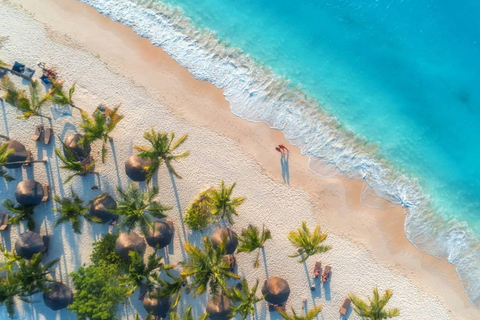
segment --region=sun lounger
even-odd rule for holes
[[[326,266],[323,271],[322,278],[322,282],[328,282],[330,280],[331,274],[331,268],[330,266]]]
[[[0,231],[3,231],[7,229],[8,227],[9,215],[4,213],[0,213]]]
[[[341,315],[345,316],[350,306],[351,302],[352,301],[348,298],[345,298],[345,299],[339,311]]]
[[[40,77],[41,81],[42,81],[46,84],[50,84],[53,82],[45,75],[43,75]]]
[[[322,272],[322,270],[321,261],[317,261],[315,264],[314,271],[314,278],[318,278]]]
[[[48,235],[46,235],[42,237],[44,243],[44,247],[41,252],[45,254],[48,254],[49,241],[50,239]]]
[[[43,185],[43,189],[44,195],[42,199],[42,202],[45,202],[49,200],[50,196],[50,187],[47,185]]]
[[[50,143],[53,132],[53,129],[49,127],[44,129],[44,144],[47,145]]]
[[[35,130],[34,133],[32,137],[32,140],[37,141],[39,140],[41,136],[44,129],[44,126],[42,124],[35,126]]]
[[[25,65],[20,63],[16,61],[15,60],[14,66],[13,64],[12,70],[18,73],[23,73],[25,69]]]
[[[23,75],[31,79],[33,76],[35,72],[36,71],[30,68],[25,68],[24,72],[23,70]]]

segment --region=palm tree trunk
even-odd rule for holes
[[[6,140],[10,140],[10,138],[8,136],[4,135],[0,135],[0,138],[2,138]]]
[[[80,111],[85,111],[79,107],[78,108],[75,104],[71,103],[70,106]]]
[[[42,117],[47,119],[51,121],[52,119],[53,118],[40,114],[37,115],[40,117]]]
[[[20,161],[8,162],[2,165],[0,165],[1,166],[13,164],[24,164],[41,163],[46,163],[49,161],[45,160],[34,160],[30,161]]]

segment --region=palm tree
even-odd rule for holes
[[[322,311],[322,307],[320,304],[307,312],[307,314],[301,315],[297,315],[297,314],[293,308],[291,308],[293,314],[289,314],[285,311],[277,309],[277,310],[284,320],[312,320],[316,318],[318,314]]]
[[[0,88],[4,90],[5,94],[3,95],[3,99],[11,105],[21,111],[24,114],[18,119],[27,119],[33,116],[37,116],[45,118],[51,121],[51,118],[40,113],[40,110],[44,103],[48,101],[51,91],[48,92],[41,97],[38,91],[39,84],[37,80],[31,81],[29,87],[29,95],[28,98],[24,90],[18,90],[8,76],[4,76],[0,82]]]
[[[147,172],[147,182],[149,182],[157,171],[163,161],[167,167],[168,171],[176,177],[181,178],[174,169],[171,162],[189,156],[189,150],[179,155],[174,155],[173,153],[180,145],[184,143],[188,136],[187,134],[183,135],[180,139],[173,143],[176,134],[172,133],[169,134],[160,132],[156,133],[152,127],[151,132],[145,132],[143,136],[151,145],[151,148],[143,146],[135,146],[134,148],[140,151],[139,156],[144,159],[148,159],[153,161],[151,165],[146,168]]]
[[[2,166],[8,162],[8,159],[7,159],[10,154],[14,152],[14,150],[10,149],[8,149],[8,145],[7,144],[3,144],[1,145],[0,146],[0,177],[4,178],[6,180],[5,181],[9,182],[15,180],[15,178],[14,178],[8,174],[8,173]]]
[[[176,307],[181,299],[182,291],[186,284],[186,277],[182,275],[178,276],[173,275],[170,271],[174,266],[165,266],[163,269],[171,281],[171,282],[164,279],[157,274],[153,276],[155,283],[161,288],[156,291],[162,297],[171,297],[173,301],[171,305],[172,309]]]
[[[82,120],[79,127],[83,128],[84,132],[83,138],[86,142],[91,143],[97,140],[103,140],[102,149],[102,162],[104,164],[107,150],[106,145],[108,140],[114,140],[109,134],[114,130],[116,126],[124,117],[123,115],[118,114],[119,105],[114,108],[115,109],[109,111],[104,114],[97,112],[91,117],[83,110],[81,114]]]
[[[226,188],[223,179],[219,190],[212,188],[208,202],[211,208],[211,212],[214,216],[218,216],[222,219],[226,217],[229,223],[233,225],[234,221],[232,215],[238,215],[236,207],[240,205],[245,201],[245,197],[238,197],[232,198],[232,192],[237,183],[233,183],[230,187]]]
[[[60,168],[64,169],[73,173],[73,174],[68,177],[64,182],[67,183],[76,176],[83,176],[89,174],[89,173],[98,174],[98,172],[94,171],[95,163],[89,155],[83,160],[78,160],[74,153],[66,146],[64,142],[62,142],[64,151],[65,151],[65,155],[57,148],[54,149],[56,154],[64,164]]]
[[[88,211],[88,206],[84,205],[82,200],[71,188],[71,198],[61,198],[57,195],[54,196],[54,200],[61,206],[53,210],[57,212],[62,216],[56,222],[54,226],[55,228],[60,224],[69,221],[71,222],[74,232],[79,234],[81,233],[80,226],[81,222],[79,217],[84,217],[86,220],[98,223],[102,223],[102,220],[89,214]]]
[[[20,259],[17,263],[16,277],[19,279],[19,284],[20,296],[29,296],[36,293],[41,292],[48,290],[47,283],[54,281],[46,277],[51,273],[51,269],[60,259],[56,259],[44,265],[43,266],[42,259],[42,253],[36,253],[30,260],[26,259]]]
[[[265,229],[264,225],[262,230],[261,235],[258,228],[252,225],[248,225],[247,229],[242,229],[242,232],[240,236],[237,236],[239,243],[239,245],[237,249],[237,253],[244,252],[251,252],[257,249],[262,248],[264,244],[268,239],[272,239],[271,233],[269,229]],[[257,268],[259,267],[259,259],[260,251],[258,249],[256,259],[254,263],[254,267]]]
[[[368,297],[369,303],[366,302],[358,297],[354,294],[349,294],[349,298],[350,298],[354,306],[354,310],[357,315],[365,319],[378,320],[396,317],[400,315],[400,310],[397,308],[387,310],[383,310],[389,301],[393,294],[392,290],[388,289],[386,290],[384,295],[381,297],[376,286],[373,290],[373,299],[369,298]]]
[[[126,227],[128,231],[133,230],[139,224],[144,234],[147,234],[148,230],[153,227],[152,217],[160,219],[167,216],[163,213],[172,208],[164,205],[157,201],[152,200],[158,195],[159,190],[156,186],[145,192],[143,192],[137,187],[130,183],[128,190],[124,191],[119,187],[117,187],[117,192],[120,198],[117,202],[117,208],[111,211],[123,217],[120,221],[119,225],[120,229]]]
[[[192,313],[192,308],[190,304],[185,310],[183,317],[178,316],[174,311],[171,312],[169,316],[169,319],[172,320],[195,320]],[[203,314],[196,318],[198,320],[205,320],[208,318],[208,314],[206,313]]]
[[[321,233],[319,224],[317,226],[312,234],[306,225],[306,221],[302,221],[302,227],[297,229],[297,231],[289,231],[288,238],[297,249],[297,253],[289,256],[290,257],[302,257],[298,262],[300,263],[305,262],[310,256],[330,250],[331,246],[320,245],[327,237],[327,233]]]
[[[35,222],[33,218],[34,210],[35,205],[24,206],[19,204],[15,205],[10,199],[5,199],[3,204],[8,210],[15,214],[15,215],[8,220],[11,225],[18,225],[21,221],[26,220],[27,222],[27,227],[30,231],[35,229]]]
[[[257,278],[255,285],[250,289],[248,287],[248,283],[246,279],[243,279],[241,283],[241,289],[235,287],[231,289],[226,290],[226,294],[231,300],[240,303],[232,307],[231,317],[234,317],[238,314],[240,314],[242,320],[246,319],[249,314],[251,314],[253,318],[255,310],[254,307],[256,303],[263,300],[264,296],[260,297],[256,296],[256,294],[259,282]]]
[[[226,280],[229,278],[240,278],[239,276],[229,271],[230,266],[230,262],[224,260],[225,250],[224,244],[214,247],[210,238],[208,237],[203,237],[204,247],[204,251],[189,242],[185,242],[184,249],[189,255],[188,261],[183,264],[183,269],[180,275],[187,277],[192,277],[192,281],[190,288],[195,290],[194,295],[202,294],[209,286],[211,295],[215,295],[218,294],[219,290],[225,288]]]
[[[19,295],[18,279],[12,272],[8,272],[4,277],[0,277],[0,305],[5,305],[7,309],[8,314],[10,318],[14,317],[15,310],[15,306],[14,297]]]
[[[76,84],[74,83],[71,88],[67,92],[63,90],[63,82],[57,81],[56,80],[53,84],[53,89],[50,96],[49,95],[49,100],[53,102],[54,103],[61,105],[68,105],[81,111],[83,111],[84,110],[80,108],[75,105],[73,101],[73,95],[75,91],[75,88]]]
[[[130,251],[129,253],[130,261],[128,269],[128,273],[120,278],[120,281],[125,284],[129,287],[128,295],[132,294],[133,292],[144,285],[146,285],[149,290],[153,289],[152,276],[164,266],[161,256],[156,256],[155,252],[149,255],[148,258],[147,263],[145,263],[142,256],[136,251]]]

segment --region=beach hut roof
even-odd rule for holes
[[[27,231],[19,235],[19,236],[15,243],[15,250],[17,254],[27,259],[29,259],[35,254],[43,251],[45,247],[45,244],[42,237],[37,233],[31,231]]]
[[[15,140],[11,140],[4,143],[8,145],[7,150],[14,150],[12,151],[14,152],[7,156],[7,162],[24,162],[28,157],[28,152],[25,146],[21,143]],[[4,167],[11,169],[15,168],[19,168],[23,165],[21,164],[8,164]]]
[[[169,219],[162,221],[155,221],[154,227],[149,229],[146,237],[146,241],[148,245],[155,248],[158,244],[158,249],[166,247],[171,241],[173,237],[174,232],[173,221]]]
[[[148,159],[143,159],[141,158],[137,155],[133,155],[129,157],[125,163],[125,170],[127,175],[131,180],[136,181],[145,181],[147,178],[147,171],[144,169],[152,163],[152,161]]]
[[[26,206],[33,205],[37,205],[41,203],[44,196],[43,186],[39,183],[33,180],[30,179],[19,182],[15,190],[15,197],[17,202],[22,205]]]
[[[143,237],[140,237],[136,232],[131,232],[129,233],[121,233],[116,241],[115,249],[122,259],[126,260],[130,259],[129,254],[130,251],[137,251],[141,256],[145,253],[146,245]]]
[[[211,239],[214,246],[219,246],[223,241],[227,241],[225,243],[225,248],[226,254],[233,254],[238,246],[238,242],[237,235],[234,231],[229,228],[220,228],[215,231],[212,236]]]
[[[84,160],[90,154],[91,150],[91,148],[89,144],[88,144],[84,147],[78,144],[79,140],[84,136],[78,133],[76,133],[67,137],[64,141],[65,146],[70,149],[75,156],[78,161]],[[64,154],[68,153],[66,152],[64,148]]]
[[[232,301],[229,298],[222,294],[209,300],[207,304],[206,312],[208,313],[210,319],[215,320],[226,320],[232,318],[228,315],[231,313],[231,308],[233,305]]]
[[[281,278],[277,277],[271,277],[265,281],[262,290],[262,294],[265,295],[265,300],[272,304],[282,304],[286,302],[288,298],[290,293],[290,289],[287,281]]]
[[[66,285],[60,282],[54,282],[48,285],[49,290],[43,293],[43,299],[46,306],[53,310],[59,310],[65,308],[73,302],[73,294],[71,289]]]
[[[117,208],[116,201],[110,195],[106,194],[102,194],[93,201],[90,206],[90,214],[101,219],[103,223],[106,223],[116,219],[117,216],[108,210],[113,210]]]
[[[165,318],[170,308],[170,299],[168,296],[166,297],[151,298],[152,296],[156,296],[157,295],[157,291],[158,290],[154,289],[153,290],[146,294],[143,299],[143,305],[146,311],[148,312],[152,312],[154,316]]]

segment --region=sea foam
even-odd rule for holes
[[[152,44],[161,47],[178,62],[189,70],[196,78],[208,81],[223,90],[234,114],[247,120],[266,123],[271,127],[282,131],[287,139],[310,158],[309,168],[322,177],[345,176],[355,179],[363,179],[365,183],[361,201],[365,206],[380,207],[403,206],[405,215],[405,232],[410,242],[422,251],[442,259],[446,259],[455,266],[469,299],[476,307],[480,307],[480,240],[468,231],[466,223],[450,220],[446,220],[432,210],[428,196],[424,194],[416,180],[398,173],[363,139],[341,128],[335,119],[323,112],[317,102],[298,89],[293,87],[286,81],[235,48],[230,47],[215,36],[213,32],[196,28],[179,10],[156,1],[138,0],[81,0],[103,14],[132,28],[138,35],[148,38]]]

